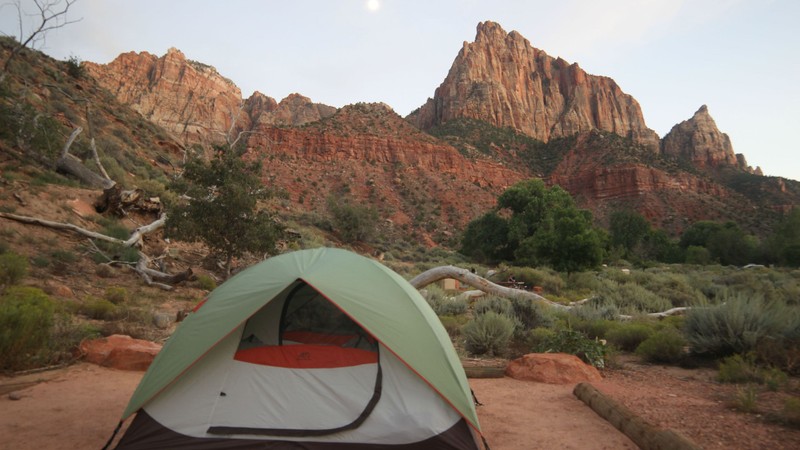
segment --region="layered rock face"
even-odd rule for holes
[[[85,63],[86,69],[101,85],[113,93],[119,101],[128,105],[148,119],[181,137],[184,143],[207,142],[224,142],[224,136],[230,129],[242,105],[241,91],[236,85],[219,74],[213,67],[188,60],[180,50],[171,47],[165,56],[159,57],[146,52],[138,53],[132,52],[122,54],[107,65]]]
[[[331,116],[337,108],[313,103],[310,99],[294,93],[278,103],[272,98],[257,92],[243,102],[241,91],[235,84],[218,73],[214,67],[186,59],[181,51],[171,48],[166,55],[159,57],[146,52],[139,53],[131,52],[122,54],[109,64],[103,65],[86,63],[87,71],[104,87],[113,93],[118,100],[128,105],[146,118],[179,136],[184,144],[225,142],[226,136],[250,129],[257,123],[267,123],[277,125],[297,126]]]
[[[283,187],[292,201],[311,211],[325,211],[328,196],[348,197],[360,203],[372,205],[382,210],[381,217],[388,217],[393,225],[418,229],[422,241],[432,245],[434,238],[454,235],[469,221],[493,206],[497,195],[509,186],[525,178],[527,174],[492,161],[480,159],[468,160],[454,148],[416,129],[384,104],[357,104],[343,107],[333,116],[301,128],[276,127],[261,122],[248,140],[248,157],[262,161],[265,183]]]
[[[653,150],[658,150],[658,137],[654,131],[646,127],[639,104],[633,97],[624,93],[612,79],[588,74],[577,65],[549,56],[543,51],[535,48],[517,32],[506,33],[497,23],[483,22],[478,25],[476,40],[472,43],[464,43],[448,74],[431,99],[408,119],[424,130],[455,118],[466,117],[485,121],[499,127],[510,127],[545,142],[552,138],[598,129],[629,137]]]
[[[734,166],[753,172],[748,166],[743,155],[736,155],[733,150],[730,139],[727,134],[720,132],[708,111],[707,105],[702,105],[693,117],[674,126],[661,142],[662,153],[667,156],[676,157],[691,161],[697,167],[701,169],[711,169],[723,166]]]

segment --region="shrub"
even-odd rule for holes
[[[760,341],[770,338],[779,338],[791,323],[791,318],[796,316],[783,305],[775,302],[765,303],[761,297],[727,293],[723,298],[723,304],[709,308],[698,308],[690,310],[685,321],[686,335],[694,352],[714,356],[725,356],[737,353],[747,353],[754,350]]]
[[[197,282],[198,288],[208,291],[216,290],[217,284],[215,279],[209,275],[202,274],[197,276]]]
[[[487,354],[491,356],[502,354],[506,348],[514,332],[515,326],[513,320],[506,316],[492,311],[489,311],[478,316],[463,327],[462,333],[465,337],[465,346],[467,351],[476,355],[480,355]]]
[[[599,318],[595,319],[587,320],[579,319],[570,321],[572,329],[583,332],[585,334],[590,338],[595,339],[606,339],[609,333],[621,325],[619,322],[606,319]]]
[[[761,372],[755,363],[752,353],[745,356],[737,354],[732,356],[724,358],[719,365],[719,372],[717,376],[717,380],[723,383],[733,383],[762,382]]]
[[[536,351],[549,353],[554,352],[571,354],[577,356],[587,363],[599,368],[605,367],[606,346],[602,343],[595,339],[591,339],[584,334],[578,331],[566,329],[560,329],[551,337],[546,339],[537,347]]]
[[[87,297],[82,303],[79,308],[80,313],[90,318],[100,320],[112,320],[116,318],[117,314],[117,306],[113,303],[103,298]]]
[[[466,316],[457,316],[445,315],[443,316],[439,316],[439,319],[451,338],[455,338],[461,334],[461,327],[465,324],[467,319]]]
[[[127,290],[123,287],[110,287],[106,289],[104,297],[107,300],[116,305],[126,302],[128,299],[128,294]]]
[[[512,298],[511,303],[513,313],[519,325],[521,331],[525,331],[541,327],[552,327],[554,322],[552,315],[546,306],[528,299]]]
[[[27,275],[28,269],[28,262],[25,257],[12,252],[0,254],[0,286],[17,284]]]
[[[738,388],[733,401],[734,408],[742,412],[749,413],[757,411],[757,392],[755,386],[748,386],[744,388]]]
[[[0,298],[0,370],[15,370],[23,367],[30,357],[44,349],[48,346],[55,308],[51,299],[43,292],[36,288],[15,286],[8,289]]]
[[[788,424],[795,427],[800,427],[800,398],[796,397],[790,397],[785,400],[783,409],[782,414],[782,419]]]
[[[543,343],[551,339],[556,335],[555,331],[549,328],[538,327],[533,329],[529,330],[526,335],[526,344],[530,350],[534,350],[540,348]]]
[[[371,207],[354,203],[346,200],[329,197],[328,202],[328,209],[331,215],[331,223],[333,227],[343,240],[348,243],[363,242],[372,238],[376,230],[379,216],[377,210]]]
[[[503,315],[510,318],[514,318],[514,310],[511,301],[505,298],[493,296],[488,296],[478,300],[474,305],[473,310],[476,315],[483,315],[489,312],[492,312]]]
[[[616,283],[605,283],[603,288],[599,293],[601,304],[608,305],[613,305],[619,308],[621,312],[628,314],[634,314],[644,312],[657,312],[666,310],[672,307],[672,303],[666,299],[631,281],[622,284]]]
[[[654,334],[654,328],[649,324],[641,322],[630,322],[615,327],[606,333],[605,338],[612,344],[624,351],[631,352],[635,351],[640,344]]]
[[[653,334],[642,342],[636,349],[636,354],[651,362],[662,363],[676,363],[680,361],[684,358],[684,348],[686,344],[686,340],[679,331],[672,328],[665,328]]]
[[[541,286],[547,293],[557,294],[563,289],[565,284],[559,273],[549,269],[538,269],[527,267],[512,267],[509,269],[510,275],[514,277],[516,281],[523,283],[530,288],[534,286]]]

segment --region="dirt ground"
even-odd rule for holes
[[[143,373],[120,371],[83,363],[63,369],[13,378],[0,378],[0,450],[45,449],[99,449],[104,445]],[[679,431],[706,449],[800,449],[800,430],[785,428],[767,421],[762,417],[735,412],[724,401],[732,387],[713,383],[711,370],[688,370],[628,363],[624,368],[605,372],[603,381],[594,385],[639,414],[654,425]],[[471,379],[470,384],[482,406],[478,407],[479,419],[492,450],[569,449],[636,449],[634,444],[572,395],[573,385],[552,385],[501,378],[491,379]]]

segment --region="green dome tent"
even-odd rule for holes
[[[341,249],[321,248],[284,254],[256,264],[222,284],[180,325],[150,366],[123,412],[123,421],[135,413],[136,417],[117,445],[117,449],[172,448],[319,448],[330,449],[405,448],[478,449],[480,427],[466,376],[447,334],[429,305],[404,278],[375,261]]]

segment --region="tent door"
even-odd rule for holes
[[[257,337],[259,333],[251,335],[246,332],[232,363],[216,402],[207,433],[217,435],[260,435],[301,437],[325,435],[356,428],[366,419],[380,399],[382,387],[382,375],[377,342],[329,301],[301,280],[287,297],[282,308],[277,345],[263,345]],[[245,329],[257,330],[258,324],[248,324]]]

